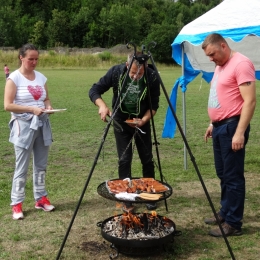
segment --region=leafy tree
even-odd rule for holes
[[[178,32],[176,26],[172,24],[163,23],[161,24],[156,24],[152,25],[151,31],[146,38],[146,45],[148,46],[150,42],[155,42],[156,46],[152,49],[150,50],[152,54],[154,59],[159,62],[172,63],[173,63],[172,54],[172,50],[171,45],[174,39]]]
[[[148,35],[151,29],[151,27],[154,22],[154,18],[151,12],[145,8],[143,7],[137,12],[136,13],[137,19],[139,26],[139,34],[137,40],[137,42],[141,42],[143,40],[144,36]]]
[[[207,6],[207,11],[213,8],[225,0],[210,0],[208,4],[205,4],[206,8]]]
[[[23,15],[23,16],[17,19],[17,23],[15,24],[16,38],[16,42],[15,47],[21,47],[21,46],[29,41],[30,35],[33,30],[33,27],[35,22],[35,18],[28,15]]]
[[[22,16],[26,14],[32,17],[36,17],[39,19],[47,19],[47,20],[51,19],[53,10],[56,9],[60,11],[65,11],[69,13],[78,11],[80,9],[81,5],[81,0],[68,0],[64,1],[58,0],[36,0],[38,1],[32,0],[14,0],[13,4],[16,10],[19,11],[20,15]]]
[[[181,4],[178,2],[176,3],[175,3],[172,9],[173,13],[173,14],[177,19],[178,15],[180,18],[180,14],[182,14],[182,20],[181,20],[184,25],[185,25],[192,21],[191,16],[190,8],[187,5]]]
[[[140,29],[135,10],[133,9],[128,5],[112,5],[112,6],[109,13],[110,39],[112,38],[113,39],[111,43],[108,45],[112,46],[115,45],[119,43],[126,43],[130,41],[137,41]]]
[[[47,30],[48,36],[48,45],[49,47],[60,46],[69,45],[70,43],[70,32],[69,21],[67,13],[64,11],[59,11],[55,8],[52,12],[52,19],[49,21]]]
[[[102,35],[99,23],[98,21],[101,10],[107,5],[107,1],[103,0],[82,0],[82,5],[78,13],[74,13],[71,20],[72,34],[72,39],[75,46],[82,47],[86,47],[103,46]],[[106,20],[103,22],[106,23]]]
[[[179,3],[183,5],[189,6],[195,2],[197,0],[178,0],[178,4]],[[209,0],[205,0],[207,1]]]
[[[103,33],[101,28],[99,24],[93,21],[93,22],[89,24],[89,30],[83,38],[83,47],[93,47],[98,46],[103,47]]]
[[[0,46],[14,46],[14,45],[16,42],[16,33],[14,24],[16,23],[17,19],[16,15],[11,6],[9,6],[4,4],[0,6]]]
[[[131,1],[130,7],[131,5],[134,10],[136,10],[136,14],[139,26],[140,26],[139,36],[143,38],[144,38],[148,35],[152,25],[155,24],[160,24],[164,19],[165,21],[165,16],[167,15],[166,4],[164,1],[142,0],[137,0],[132,2]]]
[[[41,48],[58,46],[83,47],[110,47],[122,43],[133,42],[137,45],[141,45],[145,40],[152,40],[157,42],[155,53],[161,61],[165,58],[166,62],[171,56],[169,46],[173,40],[184,26],[224,0],[178,0],[177,2],[170,0],[134,0],[130,1],[124,0],[69,0],[65,1],[57,0],[0,0],[0,45],[19,47],[26,42],[31,41]]]
[[[191,6],[191,10],[190,12],[191,16],[190,17],[191,21],[195,19],[205,13],[208,9],[206,5],[198,3],[195,3],[195,4]]]
[[[176,19],[176,27],[178,32],[180,32],[184,25],[183,18],[183,14],[181,13],[179,13]]]
[[[71,29],[72,41],[74,46],[81,47],[83,46],[86,47],[89,45],[93,45],[94,44],[99,43],[101,37],[99,35],[100,31],[98,23],[98,19],[100,11],[99,8],[99,4],[92,9],[86,6],[80,8],[79,12],[71,14],[71,24],[70,22]]]
[[[130,41],[136,41],[139,37],[139,31],[140,27],[139,26],[138,21],[135,15],[135,10],[130,7],[131,6],[126,5],[124,6],[115,4],[111,6],[110,10],[105,9],[107,8],[102,8],[99,19],[100,26],[100,30],[102,34],[103,38],[103,47],[110,47],[119,43],[126,43]]]
[[[36,45],[38,48],[42,49],[46,48],[46,38],[45,30],[46,30],[44,21],[38,21],[34,24],[34,28],[33,31],[30,36],[30,40],[29,41]]]

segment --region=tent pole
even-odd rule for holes
[[[186,92],[182,92],[182,97],[183,113],[183,130],[185,137],[186,135]],[[184,169],[187,170],[187,152],[185,142],[184,145]],[[184,77],[184,66],[185,68],[184,59],[184,43],[182,43],[182,74]]]

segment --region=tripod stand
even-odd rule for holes
[[[154,136],[154,141],[158,162],[158,166],[160,173],[161,181],[163,178],[159,156],[158,142],[157,141],[155,131],[155,127],[152,109],[151,100],[151,95],[147,73],[146,66],[148,60],[150,59],[152,63],[152,66],[163,91],[166,99],[168,103],[170,109],[174,117],[182,137],[187,150],[190,156],[192,162],[197,173],[205,193],[215,217],[216,218],[223,236],[230,252],[232,259],[235,259],[225,234],[219,221],[218,216],[209,195],[200,173],[196,164],[195,159],[191,151],[186,138],[183,132],[174,110],[167,93],[154,62],[152,55],[150,51],[150,47],[155,47],[156,43],[152,41],[148,46],[147,54],[144,53],[145,49],[143,45],[142,55],[136,55],[136,46],[130,42],[127,46],[128,48],[131,43],[134,47],[135,53],[128,68],[126,74],[127,72],[127,76],[135,59],[136,60],[144,66],[144,74],[147,84],[147,92],[149,104],[149,107],[151,118],[152,131]],[[81,195],[74,213],[67,231],[62,244],[59,251],[56,259],[58,260],[61,254],[74,221],[83,198],[96,165],[104,143],[108,133],[111,124],[116,114],[118,108],[120,104],[120,97],[122,93],[122,88],[115,102],[114,107],[115,108],[108,122],[103,135],[101,143],[93,163],[91,170],[87,179]],[[165,203],[166,209],[168,212],[167,204],[165,199]],[[126,80],[126,76],[122,84],[123,86]]]

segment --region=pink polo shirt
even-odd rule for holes
[[[213,122],[222,120],[236,115],[240,115],[243,104],[243,99],[240,93],[239,86],[240,85],[246,82],[255,82],[255,69],[253,63],[245,56],[238,52],[233,54],[233,57],[229,60],[222,66],[216,66],[213,78],[211,82],[211,85],[208,103],[208,113],[210,118]]]

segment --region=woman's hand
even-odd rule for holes
[[[43,113],[45,109],[37,107],[32,107],[32,112],[33,114],[38,116],[42,114]]]

